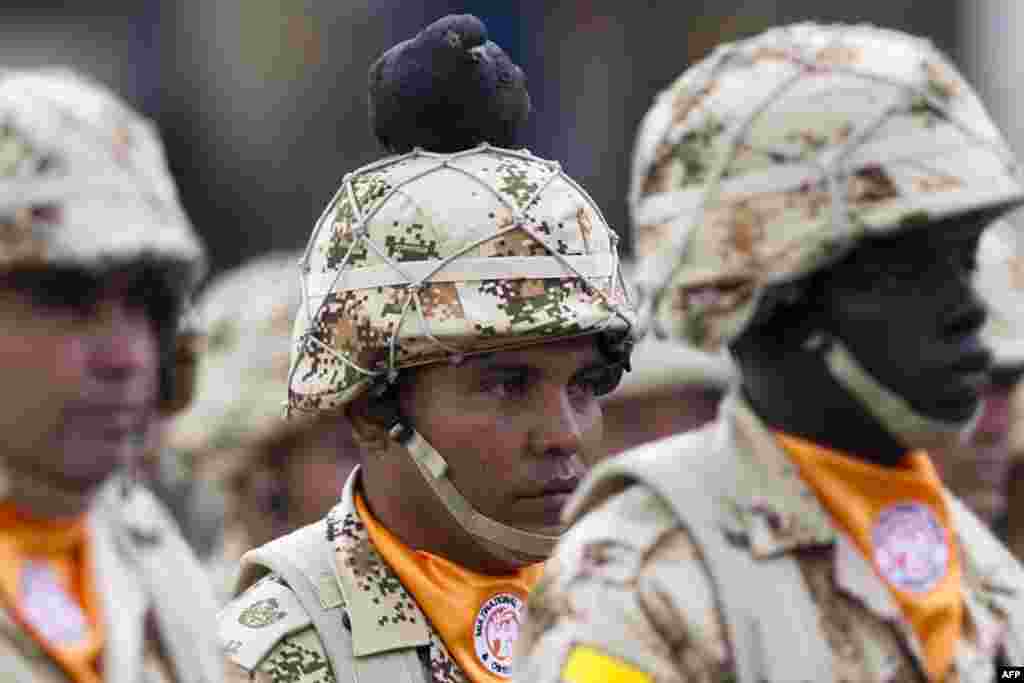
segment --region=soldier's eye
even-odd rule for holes
[[[503,398],[517,398],[527,394],[529,382],[529,373],[524,370],[505,370],[491,374],[483,380],[483,390]]]
[[[267,499],[267,506],[270,513],[275,516],[282,518],[287,517],[288,501],[288,497],[286,489],[282,486],[280,486],[271,491]]]
[[[621,381],[624,370],[622,364],[613,364],[587,369],[576,375],[573,380],[573,387],[585,391],[595,397],[606,395],[615,389]]]
[[[97,302],[100,289],[98,279],[78,270],[58,270],[53,272],[36,271],[15,273],[7,279],[6,284],[26,297],[35,306],[56,311],[65,311],[83,315],[92,310]]]

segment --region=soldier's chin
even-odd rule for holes
[[[939,411],[918,410],[920,414],[933,420],[938,427],[926,431],[895,435],[909,449],[934,451],[961,447],[969,441],[978,422],[983,405],[981,399],[974,393],[971,397],[964,396],[956,408]]]
[[[93,489],[101,485],[117,472],[122,470],[136,458],[141,456],[142,450],[139,440],[134,438],[113,440],[101,439],[74,439],[66,450],[63,465],[61,469],[61,476],[67,488],[82,491]]]
[[[548,560],[551,554],[539,556],[514,550],[490,540],[482,539],[477,539],[488,551],[492,555],[511,567],[519,568]],[[561,536],[567,530],[568,526],[523,528],[517,526],[520,530],[549,535]]]

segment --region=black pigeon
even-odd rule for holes
[[[416,147],[440,153],[448,153],[470,148],[484,142],[501,147],[514,147],[519,127],[525,122],[531,108],[523,72],[498,45],[488,40],[487,29],[476,16],[466,14],[445,16],[426,27],[415,38],[401,42],[385,52],[369,69],[369,111],[371,127],[380,143],[391,153],[405,153]]]

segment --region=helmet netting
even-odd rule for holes
[[[610,244],[610,270],[595,277],[609,277],[609,291],[591,283],[594,272],[584,273],[576,256],[563,254],[525,220],[527,210],[534,206],[554,180],[561,179],[581,197],[606,226],[599,208],[579,185],[563,172],[558,162],[542,160],[525,151],[519,152],[485,145],[452,154],[433,153],[420,149],[371,164],[347,175],[335,196],[321,215],[300,262],[300,278],[305,329],[299,336],[289,378],[289,388],[303,358],[314,345],[368,379],[384,379],[394,383],[400,366],[397,349],[409,318],[414,318],[423,337],[452,357],[463,355],[465,350],[447,345],[438,338],[423,311],[422,291],[438,274],[473,250],[505,234],[520,230],[529,235],[560,268],[550,269],[543,277],[576,280],[585,293],[597,296],[608,312],[604,321],[584,334],[602,333],[618,323],[625,324],[624,338],[629,337],[633,326],[630,297],[621,273],[616,244],[619,238],[609,228],[607,234]],[[405,187],[441,170],[450,170],[467,177],[494,198],[511,213],[511,219],[502,227],[471,241],[444,257],[431,261],[425,269],[413,267],[423,262],[397,261],[371,237],[369,225],[389,200]],[[364,367],[348,354],[320,341],[314,332],[329,297],[349,271],[350,261],[360,248],[368,249],[394,272],[404,293],[400,315],[387,341],[386,367],[382,369]],[[319,295],[321,301],[314,307],[309,288],[310,256],[330,213],[344,194],[356,218],[352,239],[327,289]],[[518,207],[485,179],[453,163],[463,157],[489,152],[501,157],[545,164],[549,173]],[[380,196],[370,199],[372,206],[361,206],[353,182],[369,173],[412,159],[431,159],[437,163],[396,183]],[[525,276],[510,266],[504,274],[489,273],[488,279],[517,279]],[[341,396],[351,390],[350,386],[335,391],[318,394],[317,399]],[[305,410],[289,398],[289,409]],[[521,345],[547,340],[542,338],[525,341]],[[546,257],[530,256],[534,263]],[[515,347],[516,343],[505,343],[502,348]],[[557,335],[554,339],[573,335]]]

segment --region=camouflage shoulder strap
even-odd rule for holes
[[[988,583],[997,588],[992,594],[992,599],[998,602],[1001,609],[1007,616],[1010,628],[1005,642],[1006,654],[1009,664],[1019,666],[1024,665],[1024,571],[1018,561],[992,534],[988,528],[956,497],[948,495],[956,529],[967,561],[977,575],[985,577]],[[1002,586],[1009,590],[998,590]]]
[[[796,562],[788,555],[756,560],[747,549],[729,541],[723,530],[723,498],[730,474],[735,471],[735,443],[730,443],[724,430],[729,426],[721,423],[717,432],[702,430],[659,442],[600,465],[589,490],[615,490],[614,480],[639,482],[663,497],[698,545],[717,590],[717,598],[732,649],[739,683],[789,683],[833,680],[831,651],[819,626],[819,614]]]
[[[344,618],[344,601],[335,575],[333,546],[327,541],[326,522],[321,520],[246,553],[242,559],[242,573],[236,593],[244,589],[261,574],[272,572],[278,574],[293,591],[312,621],[331,666],[336,683],[371,683],[375,681],[393,681],[397,683],[430,683],[415,648],[387,652],[364,657],[355,657],[352,648],[352,638]]]

